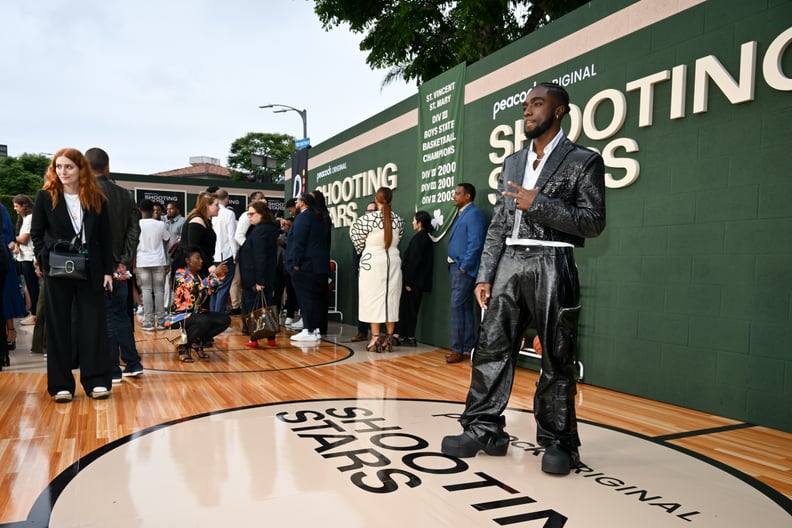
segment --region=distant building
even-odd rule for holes
[[[218,179],[222,179],[231,180],[231,173],[229,169],[221,165],[219,159],[203,156],[189,157],[190,166],[156,173],[152,176],[176,177],[213,180]]]

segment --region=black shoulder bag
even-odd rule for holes
[[[50,266],[49,277],[62,278],[88,280],[88,256],[87,249],[83,247],[82,238],[83,226],[81,226],[80,231],[71,241],[60,240],[55,243],[52,248],[49,255],[49,262]]]

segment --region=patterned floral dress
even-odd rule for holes
[[[206,298],[214,292],[220,284],[220,280],[216,275],[211,274],[203,278],[187,269],[177,269],[175,276],[175,286],[174,297],[169,314],[166,319],[166,325],[172,325],[189,317],[194,313],[204,312],[202,305]]]

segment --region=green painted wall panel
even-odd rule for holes
[[[729,167],[729,159],[721,155],[702,156],[699,151],[693,159],[675,159],[669,163],[672,176],[672,195],[692,193],[699,191],[716,190],[728,185]]]
[[[738,255],[732,254],[725,257],[721,255],[701,255],[693,257],[693,264],[692,281],[696,284],[718,284],[722,285],[753,284],[756,266],[756,257],[752,255]]]
[[[684,226],[673,226],[669,227],[668,243],[669,253],[680,255],[718,254],[722,254],[724,245],[725,229],[724,225],[717,223],[710,224],[691,224]]]
[[[792,207],[792,182],[788,183],[775,185],[766,185],[762,187],[759,192],[759,212],[758,216],[761,218],[784,218],[788,216],[790,207]]]
[[[649,311],[662,312],[665,306],[665,286],[649,283],[623,283],[618,286],[618,307],[625,310],[640,311]]]
[[[724,245],[727,252],[760,254],[765,253],[780,255],[785,255],[788,259],[792,254],[792,218],[772,219],[729,223],[725,225]]]
[[[704,285],[676,284],[667,287],[666,294],[666,310],[668,313],[679,314],[690,316],[705,315],[718,315],[721,304],[721,287]],[[693,325],[691,325],[691,334],[693,331]]]
[[[749,389],[774,394],[779,394],[783,392],[784,376],[784,362],[781,360],[753,356],[748,359],[747,385]]]
[[[769,321],[784,321],[789,319],[790,305],[790,298],[789,291],[779,284],[777,288],[761,288],[742,285],[738,285],[724,290],[722,314],[727,317],[754,319]]]
[[[696,197],[692,194],[687,194],[683,195],[665,195],[647,198],[644,207],[644,221],[647,226],[653,226],[687,224],[694,222],[696,217]]]
[[[698,402],[706,408],[713,409],[713,408],[722,409],[725,416],[746,416],[747,410],[747,390],[742,385],[704,384],[695,379],[688,380],[686,399],[689,405],[693,402]]]
[[[713,350],[724,350],[744,355],[750,348],[751,327],[749,320],[719,317],[716,310],[692,314],[690,330],[690,346],[695,347],[707,348]]]
[[[620,237],[618,249],[619,253],[625,255],[654,255],[665,254],[668,246],[669,228],[664,226],[659,227],[629,228],[620,230]]]
[[[761,255],[757,257],[756,284],[759,288],[774,288],[786,284],[792,284],[792,267],[789,266],[789,261],[787,257],[782,255]]]
[[[717,378],[716,382],[720,385],[727,386],[741,386],[747,388],[747,377],[749,365],[749,356],[745,353],[733,353],[720,350],[717,355]]]
[[[792,89],[769,85],[763,65],[770,44],[792,26],[792,1],[710,0],[612,39],[591,33],[599,20],[614,16],[604,32],[615,35],[631,22],[611,22],[624,13],[641,12],[642,18],[676,3],[654,1],[597,0],[467,68],[461,180],[477,185],[477,204],[490,216],[499,166],[504,157],[522,146],[520,96],[536,82],[589,72],[566,87],[581,119],[564,120],[564,129],[580,143],[605,153],[606,169],[615,181],[608,189],[606,233],[575,252],[582,284],[580,351],[590,383],[792,432],[791,412],[776,402],[792,400],[792,160]],[[404,119],[418,102],[411,97],[312,149],[307,186],[314,188],[318,172],[342,166],[318,183],[322,187],[392,163],[399,167],[394,209],[408,220],[415,208],[418,137],[414,125],[372,142],[366,133]],[[356,321],[354,280],[347,228],[369,197],[359,193],[331,201],[337,227],[333,237],[333,255],[339,262],[339,295],[346,322]],[[424,342],[445,347],[449,346],[447,239],[435,246],[434,290],[424,300],[417,336]],[[695,81],[701,58],[714,57],[735,81],[741,78],[741,45],[756,41],[752,97],[734,104],[724,91],[740,98],[745,92],[721,87],[713,80],[706,82],[707,111],[694,113],[694,106],[703,99]],[[679,75],[678,65],[686,68],[685,82],[657,81],[651,88],[651,105],[645,92],[626,85],[651,76]],[[613,101],[605,100],[590,117],[586,112],[591,99],[608,93],[625,103],[623,114],[616,116]],[[792,43],[780,57],[770,57],[769,66],[779,64],[783,76],[792,77]],[[633,173],[621,161],[637,162],[640,171],[633,183],[620,187],[620,180]],[[613,121],[616,131],[603,139],[590,139]],[[566,55],[574,46],[598,41],[597,47]],[[552,47],[573,32],[576,40],[562,47]],[[673,104],[682,99],[682,116],[672,116]],[[643,109],[652,115],[651,124],[639,122]],[[407,233],[400,247],[404,249],[412,233]],[[631,141],[637,150],[626,151]]]
[[[647,256],[642,259],[642,268],[641,279],[643,283],[672,284],[681,284],[685,287],[689,286],[692,265],[690,256],[675,256],[671,255],[669,256]]]
[[[666,313],[644,311],[639,313],[638,324],[638,338],[646,340],[672,344],[687,344],[689,339],[689,319],[681,315]]]
[[[756,423],[760,424],[780,421],[784,422],[792,421],[792,406],[783,404],[790,401],[790,397],[792,393],[787,393],[786,398],[779,398],[779,394],[756,390],[749,390],[747,395],[746,408],[745,413],[752,416],[752,423]]]
[[[615,284],[639,282],[641,277],[641,257],[633,256],[611,255],[606,255],[596,260],[597,268],[597,277],[594,279],[601,282],[603,286],[609,282]]]
[[[623,337],[637,337],[638,315],[636,312],[626,312],[622,309],[610,309],[592,305],[590,310],[588,305],[586,309],[581,311],[581,318],[584,313],[586,318],[593,313],[594,326],[597,335]]]
[[[751,326],[751,331],[750,354],[787,361],[786,370],[789,372],[790,367],[787,360],[792,356],[792,327],[784,323],[778,323],[763,321],[754,321]],[[792,387],[785,383],[787,390],[792,389]]]
[[[753,219],[757,217],[759,187],[755,185],[748,186],[732,187],[704,192],[696,193],[696,221],[701,223]]]

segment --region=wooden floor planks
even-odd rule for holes
[[[444,360],[445,351],[424,346],[408,356],[400,352],[376,356],[365,351],[365,343],[335,345],[324,340],[320,346],[302,350],[291,345],[286,333],[278,337],[278,347],[251,351],[242,345],[247,338],[238,333],[238,319],[232,332],[223,334],[209,362],[180,363],[169,340],[157,334],[137,333],[138,347],[148,371],[138,378],[125,378],[123,383],[114,386],[112,397],[104,401],[89,400],[80,390],[72,404],[55,404],[46,393],[46,376],[42,369],[43,359],[31,357],[20,347],[13,356],[16,367],[0,373],[0,523],[25,520],[33,502],[51,480],[72,464],[101,446],[145,429],[190,416],[253,405],[287,401],[332,398],[396,398],[465,401],[470,371],[469,364],[447,365]],[[792,497],[792,434],[755,426],[700,433],[706,430],[741,425],[736,421],[583,384],[578,393],[578,414],[579,418],[654,438],[708,457],[758,479],[788,497]],[[519,368],[510,407],[531,408],[537,372]],[[355,331],[349,327],[338,327],[348,335]]]

